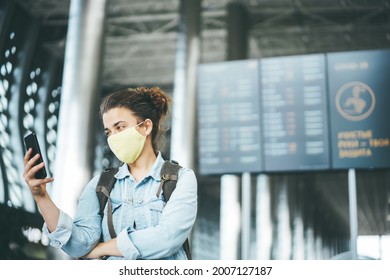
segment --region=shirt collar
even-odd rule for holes
[[[164,160],[160,151],[159,151],[156,159],[152,166],[152,167],[148,174],[145,178],[149,177],[149,176],[153,178],[154,180],[159,181],[160,181],[160,171],[162,166],[164,162]],[[118,171],[115,175],[115,178],[118,179],[123,179],[128,176],[130,176],[130,172],[129,171],[126,163],[125,163],[120,166]]]

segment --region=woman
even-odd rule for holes
[[[110,149],[123,164],[115,175],[117,180],[111,193],[113,223],[118,237],[111,239],[106,222],[99,214],[98,199],[95,190],[99,176],[94,177],[87,185],[81,195],[76,215],[74,219],[56,207],[46,191],[46,184],[52,182],[54,178],[35,179],[34,175],[45,163],[34,166],[39,154],[30,159],[31,149],[26,154],[24,160],[25,169],[24,176],[45,221],[43,230],[49,238],[52,246],[60,248],[72,257],[99,258],[106,256],[112,259],[187,259],[182,245],[189,235],[196,217],[197,207],[197,183],[194,171],[181,167],[176,188],[167,203],[162,194],[156,196],[160,183],[160,170],[164,161],[156,146],[160,130],[160,125],[167,114],[170,101],[169,97],[158,88],[143,88],[121,90],[108,95],[101,103],[100,110],[105,132]],[[99,242],[102,234],[104,242]]]

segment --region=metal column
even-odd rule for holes
[[[268,260],[271,258],[271,254],[273,237],[273,228],[271,208],[271,190],[270,181],[268,175],[262,174],[257,176],[256,193],[256,229],[257,253],[256,258],[262,260]]]
[[[355,168],[354,170],[353,168],[348,170],[348,179],[349,201],[349,207],[350,229],[350,244],[351,258],[355,260],[357,259],[357,248],[358,226],[358,222],[357,205],[356,182],[356,177]]]
[[[196,127],[195,113],[196,109],[196,74],[200,53],[200,22],[201,0],[180,0],[180,17],[177,47],[173,99],[174,103],[173,110],[171,142],[171,158],[177,160],[182,166],[194,168],[195,133]]]
[[[273,259],[278,259],[283,260],[290,259],[291,255],[291,240],[290,217],[288,201],[288,195],[287,180],[285,176],[282,176],[278,186],[277,203],[276,208],[277,214],[275,228],[276,226],[276,238],[273,250]]]
[[[246,260],[250,259],[250,242],[251,220],[251,176],[249,172],[244,172],[242,176],[242,197],[241,201],[242,215],[242,221],[241,226],[242,230],[241,247],[241,259]]]
[[[228,59],[231,60],[248,59],[248,43],[249,39],[248,32],[249,29],[248,22],[249,15],[248,14],[245,6],[239,3],[235,2],[230,2],[227,7],[228,13],[228,42],[227,46]]]
[[[294,203],[294,207],[291,212],[292,216],[292,238],[291,255],[291,259],[296,260],[302,260],[305,258],[304,253],[305,244],[304,235],[304,225],[303,216],[304,208],[303,206],[304,202],[303,195],[302,185],[299,184],[295,191]]]
[[[75,212],[78,198],[82,189],[91,178],[92,170],[92,156],[94,149],[94,132],[95,124],[98,120],[98,105],[100,94],[99,83],[102,57],[103,31],[106,4],[106,0],[71,0],[64,66],[63,82],[59,117],[57,150],[54,174],[53,198],[59,207],[72,216]]]
[[[243,5],[236,3],[229,3],[227,8],[228,16],[228,30],[227,59],[230,60],[245,59],[247,55],[247,39],[246,11]],[[251,185],[250,181],[251,177],[250,173],[246,172],[242,174],[242,193],[241,210],[237,209],[237,215],[241,215],[241,259],[249,259],[250,235],[250,222],[251,204],[250,206]],[[221,224],[229,224],[229,218],[225,218],[224,211],[229,211],[222,206],[227,204],[227,202],[223,201],[225,192],[230,192],[232,196],[237,196],[231,199],[239,202],[239,192],[235,192],[234,190],[240,187],[239,177],[234,175],[223,175],[221,179]],[[237,246],[237,248],[231,248],[232,251],[236,250],[238,254],[238,244],[234,243],[228,244],[221,242],[221,250],[227,250],[222,247],[225,246]],[[230,182],[230,185],[225,184],[226,181]],[[225,234],[228,235],[230,234],[221,232],[221,235]],[[223,236],[220,240],[224,240]]]
[[[238,259],[239,252],[238,251],[239,240],[241,221],[239,195],[239,189],[240,183],[238,177],[234,175],[223,175],[221,179],[221,194],[220,217],[220,259],[227,260],[234,260]]]

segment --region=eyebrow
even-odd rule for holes
[[[126,121],[121,121],[123,120],[119,121],[115,123],[114,123],[112,127],[116,127],[118,125],[123,122],[124,122]],[[104,128],[104,131],[108,131],[109,129],[108,128]]]

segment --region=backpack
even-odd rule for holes
[[[108,212],[107,221],[108,227],[111,238],[115,238],[116,234],[113,226],[112,215],[112,209],[111,200],[109,199],[110,193],[115,183],[116,179],[114,176],[118,171],[119,167],[112,167],[104,170],[101,174],[96,188],[96,192],[98,197],[100,210],[98,211],[103,218],[105,205],[107,204],[107,214]],[[161,180],[160,185],[156,194],[159,198],[162,189],[165,199],[167,203],[169,199],[176,186],[179,171],[182,167],[176,161],[172,160],[166,160],[163,165],[160,172]],[[188,260],[192,260],[188,237],[184,242],[183,246]]]

